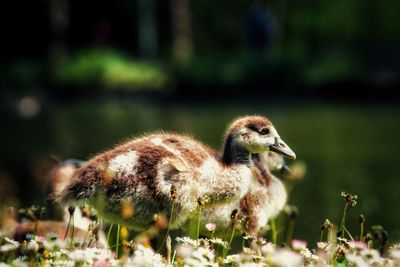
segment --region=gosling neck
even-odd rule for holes
[[[235,144],[233,141],[233,137],[230,133],[225,140],[224,148],[222,156],[222,160],[225,165],[238,164],[242,164],[247,166],[250,167],[251,163],[250,154],[248,150]]]
[[[266,167],[267,165],[265,161],[260,155],[261,154],[252,154],[252,160],[255,167],[258,170],[255,176],[260,184],[265,186],[269,186],[273,177],[271,172],[270,172],[269,168]]]

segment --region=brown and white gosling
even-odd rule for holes
[[[221,156],[208,147],[190,137],[179,135],[162,133],[149,135],[129,141],[110,150],[96,156],[78,169],[73,178],[55,198],[64,203],[76,203],[87,202],[96,208],[99,214],[111,222],[122,224],[132,229],[141,230],[152,225],[155,214],[165,215],[169,219],[171,228],[175,228],[182,224],[197,207],[200,199],[206,203],[226,202],[244,197],[251,185],[257,183],[251,171],[252,162],[251,154],[270,150],[295,159],[295,153],[284,143],[271,122],[266,118],[258,116],[248,116],[236,120],[231,124],[226,133],[224,148]],[[127,215],[123,210],[128,204],[135,210]]]
[[[270,151],[252,155],[253,166],[252,169],[254,177],[257,178],[257,184],[252,186],[243,198],[224,204],[219,203],[211,205],[202,211],[201,220],[201,225],[208,223],[214,223],[218,226],[213,234],[217,236],[221,236],[225,234],[232,221],[231,215],[234,210],[238,210],[238,217],[240,222],[235,225],[241,230],[235,233],[240,234],[242,230],[247,236],[256,236],[267,224],[269,220],[277,216],[283,208],[287,200],[287,194],[283,183],[270,172],[275,171],[281,171],[286,167],[282,155]],[[206,231],[202,232],[207,235]]]

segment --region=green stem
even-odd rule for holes
[[[113,226],[115,225],[113,224],[111,224],[107,234],[107,245],[110,246],[110,238]]]
[[[344,229],[345,231],[352,241],[354,241],[354,238],[353,237],[346,227],[344,225]]]
[[[120,224],[117,225],[117,229],[116,244],[116,259],[118,259],[119,255],[119,247],[120,231],[120,226],[121,228]]]
[[[74,217],[72,217],[71,223],[72,221],[71,226],[71,240],[70,244],[72,248],[73,247],[74,239],[73,241],[74,235]]]
[[[230,222],[229,226],[228,227],[223,240],[226,242],[227,242],[229,233],[231,229],[233,222]]]
[[[320,235],[320,242],[322,242],[324,233],[324,230],[321,230]]]
[[[158,250],[156,251],[159,252],[160,252],[163,247],[165,242],[166,242],[167,237],[169,234],[170,230],[170,226],[172,223],[172,221],[174,210],[175,201],[172,201],[171,207],[170,218],[168,224],[166,233],[162,242]]]
[[[289,244],[293,237],[294,229],[295,225],[295,221],[292,219],[290,219],[288,226],[287,234],[286,239],[286,243]]]
[[[70,215],[67,227],[63,240],[65,240],[68,234],[71,222],[72,216]]]
[[[271,222],[272,239],[273,244],[275,244],[276,246],[277,240],[277,234],[276,223],[275,219],[272,219]]]
[[[327,243],[333,242],[334,239],[333,234],[333,229],[328,229],[327,238]]]
[[[231,244],[232,243],[235,231],[235,227],[236,225],[234,222],[232,225],[232,230],[229,242],[227,246],[224,251],[223,256],[223,258],[225,258],[230,248]]]
[[[89,231],[86,232],[82,245],[81,246],[82,250],[83,249],[86,242]]]
[[[360,239],[358,240],[363,241],[364,227],[364,223],[361,223],[360,226]]]
[[[111,246],[110,245],[110,249],[117,248],[115,247],[123,245],[123,242],[119,243],[117,243]]]
[[[175,249],[171,260],[171,264],[173,265],[175,260],[176,255],[176,251]]]
[[[340,228],[341,232],[341,238],[344,238],[345,231],[344,230],[345,226],[345,222],[347,210],[349,204],[350,203],[346,202],[343,212],[341,224]]]
[[[199,210],[198,216],[197,231],[197,236],[196,234],[197,240],[199,239],[200,229],[200,225],[201,221],[202,209],[200,205]]]

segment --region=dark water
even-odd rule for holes
[[[24,118],[11,106],[3,109],[1,116],[0,169],[0,200],[3,204],[13,198],[18,200],[21,206],[44,203],[43,178],[52,163],[50,156],[54,155],[61,159],[70,158],[86,159],[93,155],[111,147],[129,137],[161,129],[188,133],[218,149],[221,145],[223,132],[228,123],[237,116],[249,114],[259,114],[267,116],[273,121],[280,134],[296,153],[299,160],[307,164],[307,173],[303,180],[296,182],[290,197],[290,203],[300,207],[300,216],[296,226],[295,237],[310,240],[318,240],[320,224],[327,218],[336,223],[340,222],[344,202],[339,193],[344,190],[359,195],[358,205],[349,211],[348,225],[354,234],[358,234],[357,223],[359,214],[363,212],[367,220],[367,228],[374,224],[382,224],[394,238],[399,239],[400,203],[399,191],[400,187],[399,161],[400,135],[400,108],[393,105],[349,105],[310,103],[288,103],[280,105],[272,103],[226,103],[222,102],[202,103],[163,103],[158,101],[120,100],[94,101],[84,100],[80,102],[64,104],[50,103],[42,103],[40,112],[32,118]]]

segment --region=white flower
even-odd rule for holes
[[[15,267],[28,267],[28,263],[26,261],[26,257],[19,257],[15,259],[12,262],[12,266]]]
[[[229,255],[222,261],[226,264],[233,263],[237,263],[240,259],[240,255],[238,254],[232,254],[234,255]]]
[[[194,250],[194,247],[192,245],[184,244],[177,244],[175,248],[176,252],[176,256],[181,258],[184,259],[191,256]]]
[[[39,245],[38,242],[34,241],[36,240],[31,239],[28,244],[27,247],[28,250],[37,251],[39,249]]]
[[[206,248],[200,247],[199,247],[192,253],[191,257],[189,257],[184,259],[185,266],[199,266],[216,267],[219,265],[218,264],[214,262],[215,257],[214,252]]]
[[[264,267],[265,265],[265,264],[253,262],[242,262],[241,264],[240,262],[238,266],[243,267]]]
[[[17,246],[12,245],[14,244],[4,244],[6,245],[2,245],[0,248],[1,253],[2,252],[6,252],[10,251],[15,250],[19,247]]]
[[[40,243],[42,243],[46,241],[46,238],[42,236],[36,236],[38,235],[34,236],[34,240]]]
[[[79,262],[84,262],[92,265],[94,263],[97,261],[101,261],[111,259],[113,258],[112,255],[111,251],[106,249],[92,248],[87,248],[83,249],[78,249],[74,250],[68,254],[68,257],[73,260]]]
[[[138,247],[133,256],[128,258],[129,259],[125,262],[124,267],[145,267],[149,266],[153,267],[165,267],[165,264],[161,255],[154,252],[151,248],[147,248],[142,245],[138,245]]]
[[[276,245],[270,242],[267,243],[261,246],[261,252],[263,256],[268,255],[274,253],[276,248]]]
[[[213,239],[209,239],[209,241],[210,243],[224,247],[225,247],[229,244],[228,243],[220,238],[211,238]]]
[[[177,237],[176,240],[178,242],[191,245],[197,247],[198,245],[198,240],[194,240],[188,237]]]
[[[43,243],[45,248],[49,250],[54,250],[63,249],[67,247],[67,242],[64,241],[64,240],[57,238],[57,239],[49,241],[47,241]]]
[[[364,259],[364,261],[370,265],[376,264],[381,265],[385,262],[384,261],[381,257],[379,252],[377,250],[373,249],[372,249],[361,250],[360,254]]]
[[[4,240],[8,243],[13,244],[17,246],[20,244],[16,241],[7,237],[4,237]]]
[[[390,258],[394,259],[395,260],[400,260],[400,244],[396,244],[392,246],[389,249],[389,254]]]
[[[89,260],[91,264],[91,261],[87,256],[85,253],[85,251],[80,249],[78,249],[71,251],[68,256],[70,257],[69,258],[75,261],[80,262],[85,262],[85,261],[89,263]]]
[[[300,255],[288,249],[282,248],[284,249],[277,249],[275,253],[271,255],[270,260],[271,263],[277,265],[277,266],[288,267],[295,267],[302,266],[303,264],[303,257]]]
[[[11,239],[7,237],[4,237],[4,241],[8,242],[7,243],[0,246],[0,251],[2,252],[6,252],[10,251],[15,250],[19,247],[19,243],[18,242]]]
[[[195,251],[193,252],[192,256],[197,257],[197,258],[204,257],[210,261],[213,261],[215,257],[214,252],[209,249],[201,247],[200,247]]]
[[[70,267],[74,267],[78,264],[72,260],[63,258],[57,258],[53,260],[48,260],[47,259],[48,263],[47,265],[44,266],[59,266]]]
[[[350,254],[346,254],[346,258],[351,264],[356,266],[359,267],[368,267],[369,265],[364,261],[363,257],[362,257],[358,255]]]
[[[319,260],[318,256],[317,256],[312,253],[311,252],[308,248],[303,248],[300,252],[305,258],[307,263],[317,262]]]

